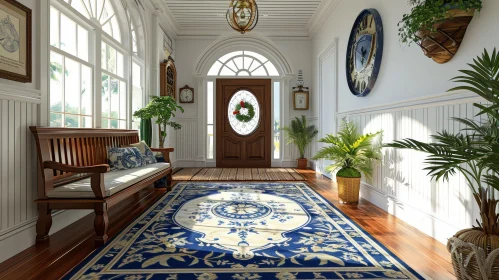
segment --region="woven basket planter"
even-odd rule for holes
[[[433,27],[437,31],[422,30],[416,33],[416,36],[420,38],[418,45],[420,46],[427,57],[431,58],[437,63],[442,64],[451,60],[457,52],[463,40],[469,24],[473,17],[475,10],[466,11],[458,9],[447,11],[447,18],[443,20],[434,23]]]
[[[457,279],[467,280],[472,279],[480,280],[499,279],[499,236],[495,235],[486,235],[483,231],[475,229],[467,229],[458,232],[447,242],[447,248],[451,254],[454,269]]]
[[[361,178],[348,178],[336,176],[338,188],[338,194],[340,202],[341,203],[358,203],[359,199],[360,185]]]

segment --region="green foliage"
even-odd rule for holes
[[[144,141],[150,148],[152,144],[152,123],[151,119],[141,119],[140,126],[140,139]]]
[[[234,114],[236,115],[236,119],[242,122],[246,122],[246,123],[252,120],[255,115],[255,113],[254,106],[248,102],[241,101],[241,103],[237,104],[235,109]],[[240,114],[240,110],[243,108],[249,109],[248,110],[248,115],[246,115]],[[244,104],[244,108],[243,106]]]
[[[341,169],[337,172],[336,176],[340,177],[349,178],[360,178],[361,176],[361,174],[357,169],[349,167],[346,167]]]
[[[453,120],[467,126],[458,133],[454,134],[444,131],[430,137],[436,141],[433,143],[425,143],[412,139],[406,139],[385,145],[389,147],[412,149],[430,154],[425,161],[429,166],[425,168],[434,179],[448,180],[450,176],[459,172],[463,174],[474,193],[479,194],[480,190],[474,186],[480,187],[486,184],[499,191],[499,181],[497,177],[499,170],[499,115],[498,111],[499,107],[499,54],[495,49],[491,55],[485,50],[481,57],[474,59],[474,64],[468,64],[473,70],[460,70],[463,75],[453,78],[454,82],[465,84],[449,91],[464,90],[472,91],[488,101],[488,105],[475,103],[474,106],[480,109],[478,116],[482,116],[483,121],[461,118],[453,118]]]
[[[449,91],[463,90],[472,91],[486,100],[486,104],[475,103],[474,106],[480,109],[479,120],[462,118],[453,118],[453,120],[467,126],[458,133],[454,134],[445,131],[431,136],[435,143],[425,143],[412,139],[406,139],[386,145],[388,147],[411,149],[424,152],[429,154],[425,161],[430,176],[435,179],[449,180],[450,176],[459,172],[463,175],[473,193],[477,203],[481,209],[482,221],[481,228],[487,233],[499,234],[498,220],[495,207],[491,216],[488,206],[491,201],[487,193],[493,193],[491,189],[499,191],[499,112],[499,54],[495,49],[491,55],[485,50],[483,54],[475,59],[473,64],[467,64],[472,68],[467,70],[461,70],[462,75],[454,78],[452,81],[465,84],[454,88]]]
[[[330,145],[321,149],[314,157],[315,160],[324,159],[334,162],[326,168],[326,171],[332,172],[340,168],[344,169],[348,168],[353,169],[364,174],[367,178],[371,178],[373,171],[373,163],[381,161],[381,149],[382,131],[361,135],[353,122],[349,122],[343,121],[341,125],[340,131],[337,136],[329,134],[319,141]]]
[[[402,43],[409,45],[413,42],[418,43],[420,39],[416,35],[417,32],[421,30],[436,31],[434,28],[434,23],[441,20],[446,19],[448,10],[459,9],[468,11],[474,9],[480,11],[482,8],[482,0],[409,0],[409,3],[412,7],[410,14],[404,14],[402,20],[398,23],[399,31],[399,36]]]
[[[177,104],[176,100],[169,96],[151,96],[151,100],[147,106],[135,112],[132,116],[143,119],[156,119],[155,123],[158,124],[160,131],[160,147],[162,147],[167,134],[166,130],[169,125],[176,130],[181,129],[181,125],[177,123],[169,120],[173,117],[175,117],[175,111],[180,110],[183,114],[184,110],[180,105]]]
[[[318,134],[318,132],[315,125],[307,126],[306,116],[302,115],[301,118],[297,117],[291,121],[291,125],[288,127],[283,127],[281,130],[287,132],[287,144],[294,143],[297,147],[300,154],[300,158],[305,158],[305,150],[308,145],[312,142],[314,137]]]

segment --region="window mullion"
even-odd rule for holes
[[[82,101],[83,103],[82,96],[82,92],[83,74],[83,68],[82,64],[79,64],[79,87],[78,91],[79,101],[79,109],[78,114],[79,112],[78,123],[78,127],[82,127],[82,118],[81,116],[83,112],[82,111]]]
[[[61,110],[63,113],[61,117],[61,121],[62,127],[65,127],[65,116],[66,108],[65,110],[66,101],[65,103],[66,97],[66,89],[65,84],[66,62],[66,57],[63,56],[62,63],[62,86],[62,93],[63,91],[62,98],[62,102],[61,106],[62,110]]]
[[[64,56],[68,58],[86,66],[91,68],[95,67],[92,64],[73,55],[57,48],[53,46],[51,46],[50,49],[51,51],[56,53],[62,56]]]
[[[95,68],[94,75],[94,113],[95,111],[94,118],[94,127],[98,128],[102,128],[102,56],[101,52],[102,44],[102,30],[95,30],[94,55]]]

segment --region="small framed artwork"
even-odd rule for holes
[[[293,98],[294,108],[296,110],[309,110],[309,92],[307,91],[295,91],[294,94],[294,100]]]
[[[27,83],[32,82],[32,10],[15,0],[0,0],[0,78],[12,80]]]

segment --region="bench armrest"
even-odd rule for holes
[[[65,172],[76,173],[105,173],[109,171],[109,165],[106,164],[90,166],[82,166],[80,167],[63,164],[51,161],[45,161],[44,164],[44,169],[52,169],[61,171]]]
[[[109,165],[105,164],[91,166],[87,166],[79,167],[67,165],[51,161],[45,161],[43,164],[44,169],[50,169],[73,173],[90,173],[92,191],[93,191],[96,198],[102,199],[105,197],[104,174],[109,171]]]
[[[163,155],[165,162],[170,164],[171,166],[170,154],[169,156],[170,152],[174,152],[174,148],[149,148],[154,152],[161,152]]]

